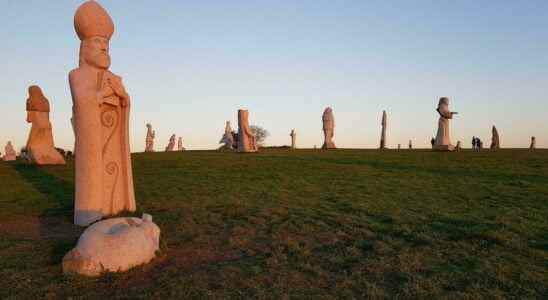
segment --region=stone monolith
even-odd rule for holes
[[[70,72],[69,80],[73,102],[73,116],[76,140],[75,145],[75,211],[74,220],[77,225],[86,226],[108,215],[114,215],[124,211],[135,211],[136,207],[133,183],[132,166],[130,154],[129,131],[130,98],[122,82],[122,78],[109,71],[111,60],[109,53],[109,43],[114,30],[114,24],[108,13],[95,1],[86,1],[77,10],[74,17],[74,25],[76,33],[81,41],[79,67]]]
[[[292,129],[291,134],[290,132],[291,142],[291,149],[296,149],[296,140],[297,134],[295,130],[296,129]]]
[[[182,137],[179,137],[178,140],[178,151],[184,151],[186,150],[183,145],[183,142]]]
[[[249,125],[249,111],[240,109],[238,112],[238,152],[257,152],[258,148],[256,140],[256,135],[251,129]]]
[[[12,141],[8,141],[5,147],[5,152],[3,158],[2,156],[3,161],[14,161],[17,159],[17,155],[15,150],[11,142]]]
[[[451,112],[449,109],[449,98],[445,97],[440,98],[437,110],[440,116],[438,123],[438,129],[435,141],[434,150],[441,151],[454,151],[455,147],[451,144],[450,133],[450,121],[457,112]]]
[[[49,119],[50,105],[48,99],[44,96],[39,86],[30,86],[28,90],[29,94],[29,98],[26,100],[27,122],[31,124],[31,128],[26,146],[26,158],[32,163],[40,165],[61,165],[66,163],[63,157],[55,148],[53,138],[52,127]]]
[[[152,130],[152,126],[149,122],[148,124],[146,124],[147,129],[147,133],[145,143],[145,152],[154,152],[154,141],[155,135],[156,135],[154,130]]]
[[[324,139],[324,144],[322,145],[322,149],[336,149],[336,146],[333,140],[334,136],[335,123],[333,111],[331,107],[327,107],[324,111],[322,118],[323,125]]]
[[[382,150],[386,149],[386,138],[387,120],[387,115],[386,111],[383,111],[381,125],[381,134],[380,145],[380,149]]]
[[[165,149],[166,152],[170,151],[174,151],[175,147],[175,143],[176,135],[174,134],[170,137],[169,142]]]
[[[413,147],[412,140],[409,140],[408,146],[408,150],[409,148],[410,150],[414,148]]]
[[[533,136],[531,138],[531,143],[529,149],[532,150],[536,149],[536,138],[537,137]]]
[[[235,143],[233,130],[232,130],[230,121],[226,121],[225,130],[223,135],[219,142],[220,144],[224,144],[219,148],[222,150],[232,150],[234,149],[234,145]]]
[[[499,134],[496,127],[494,125],[492,128],[492,137],[490,149],[495,151],[500,149],[500,139]]]
[[[460,151],[462,149],[461,142],[462,141],[457,141],[457,143],[455,147],[455,151]]]

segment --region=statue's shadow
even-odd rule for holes
[[[59,264],[63,256],[75,245],[78,238],[82,232],[82,229],[74,225],[72,217],[74,188],[73,182],[53,174],[53,172],[65,169],[65,166],[47,166],[43,167],[21,163],[14,164],[14,168],[24,180],[34,187],[43,197],[48,203],[39,215],[39,220],[38,233],[41,242],[47,243],[51,251],[50,256],[53,264]]]

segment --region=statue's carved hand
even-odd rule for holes
[[[111,87],[116,95],[120,98],[120,102],[122,107],[125,107],[129,105],[129,96],[124,87],[120,79],[116,77],[108,78],[108,82]]]

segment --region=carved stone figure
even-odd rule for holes
[[[26,146],[26,158],[32,163],[40,165],[56,165],[65,164],[65,161],[63,157],[55,148],[53,138],[52,127],[49,118],[50,107],[48,99],[43,94],[39,86],[30,86],[28,90],[29,92],[29,97],[26,102],[27,118],[27,122],[32,124],[31,129]]]
[[[256,140],[256,135],[251,129],[249,125],[249,113],[247,110],[243,110],[239,109],[238,112],[238,126],[239,124],[238,133],[238,152],[257,152],[258,148]]]
[[[322,149],[336,149],[335,143],[333,141],[334,136],[335,122],[333,112],[331,107],[327,107],[324,111],[322,118],[323,124],[324,140],[324,144],[322,145]]]
[[[380,149],[382,150],[386,149],[386,138],[387,120],[387,115],[386,111],[383,111],[381,125],[382,126],[380,144]]]
[[[413,149],[413,147],[412,140],[409,140],[408,149],[411,149],[409,150]]]
[[[398,144],[398,148],[396,149],[401,150],[401,144]]]
[[[531,143],[529,149],[532,150],[536,149],[536,138],[537,137],[533,136],[531,138]]]
[[[146,142],[145,140],[146,144],[145,152],[154,152],[154,144],[155,132],[156,131],[152,130],[152,126],[149,122],[148,124],[146,124],[147,129]]]
[[[438,129],[434,146],[434,150],[441,151],[454,151],[455,147],[451,144],[450,133],[450,121],[457,112],[451,112],[449,109],[449,98],[445,97],[440,98],[437,110],[440,116],[438,124]]]
[[[291,147],[292,149],[296,149],[296,140],[297,134],[295,130],[296,129],[292,129],[291,134],[290,132],[291,142]]]
[[[178,140],[178,151],[183,151],[187,150],[183,147],[183,142],[182,137],[179,137]]]
[[[10,140],[5,147],[5,152],[3,158],[2,156],[3,161],[14,161],[17,159],[17,155],[15,150]]]
[[[492,139],[490,149],[495,151],[500,149],[500,138],[497,130],[495,126],[493,126],[492,129]]]
[[[460,151],[462,149],[461,145],[461,141],[458,141],[455,147],[455,151]]]
[[[87,1],[77,9],[74,18],[74,24],[77,35],[81,41],[79,67],[70,72],[69,80],[73,102],[73,116],[76,140],[75,146],[75,221],[77,225],[86,226],[106,216],[117,214],[123,211],[135,211],[136,207],[134,194],[132,168],[130,153],[129,128],[130,98],[122,82],[122,78],[109,71],[110,64],[109,45],[114,29],[113,21],[106,11],[96,1]]]
[[[148,263],[155,257],[155,253],[159,250],[160,228],[152,222],[152,216],[144,214],[142,219],[136,218],[115,218],[97,222],[85,230],[79,239],[76,247],[66,254],[62,261],[63,273],[76,273],[81,275],[93,277],[98,276],[105,272],[123,272],[140,265]]]
[[[224,133],[222,137],[219,142],[220,143],[225,144],[219,149],[229,150],[233,150],[234,148],[235,141],[234,137],[234,133],[231,127],[231,125],[230,121],[227,121],[226,124]]]
[[[175,142],[176,136],[174,133],[170,138],[169,142],[165,149],[166,152],[170,151],[174,151],[175,146]]]

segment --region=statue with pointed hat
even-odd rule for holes
[[[26,146],[26,158],[32,163],[40,165],[61,165],[66,163],[63,157],[55,148],[53,138],[52,127],[49,118],[50,107],[48,99],[44,95],[40,87],[35,85],[28,88],[29,96],[26,102],[27,122],[32,124],[31,129]]]
[[[291,149],[296,149],[296,142],[297,134],[295,129],[292,129],[290,134],[291,140]]]
[[[336,149],[336,146],[333,140],[334,136],[335,123],[333,111],[331,107],[327,107],[324,111],[323,115],[322,116],[323,127],[324,137],[324,143],[322,147],[322,149]]]
[[[437,151],[455,151],[455,146],[451,144],[450,131],[450,121],[454,115],[458,114],[457,112],[453,112],[449,110],[449,98],[443,97],[439,99],[438,107],[436,110],[440,116],[438,123],[438,128],[433,149]]]
[[[145,143],[145,152],[154,152],[154,144],[155,132],[156,131],[152,130],[152,125],[149,123],[146,124],[147,129],[147,133]]]
[[[86,1],[77,10],[74,17],[74,28],[81,42],[80,46],[79,67],[70,72],[69,80],[73,102],[73,118],[75,133],[75,209],[74,220],[77,225],[86,226],[106,216],[117,214],[124,211],[135,211],[136,207],[134,192],[129,140],[129,126],[130,98],[122,82],[122,78],[109,71],[111,60],[109,53],[109,43],[114,31],[114,23],[104,8],[95,1]]]

